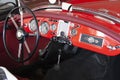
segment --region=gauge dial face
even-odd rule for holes
[[[54,24],[53,23],[50,27],[51,30],[54,31],[56,30],[56,25]]]
[[[39,28],[40,33],[43,34],[47,34],[49,30],[49,26],[48,22],[42,22]]]
[[[71,36],[75,36],[77,34],[77,30],[76,29],[72,29],[71,32]]]
[[[35,20],[34,19],[30,21],[29,25],[29,29],[32,31],[36,31],[37,29],[37,24]]]

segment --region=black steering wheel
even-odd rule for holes
[[[16,7],[9,12],[7,16],[4,24],[3,33],[3,40],[4,46],[6,51],[9,56],[9,57],[18,62],[24,62],[30,59],[36,51],[38,45],[39,39],[39,34],[38,23],[36,18],[33,12],[28,8],[24,6],[25,7]],[[24,24],[24,16],[25,14],[30,15],[31,19],[31,20],[35,20],[32,22],[36,25],[31,25],[34,26],[34,32],[30,33],[26,31],[24,26],[26,26],[27,25],[28,27],[28,24]],[[16,16],[18,16],[16,17],[20,19],[16,19],[15,15]]]

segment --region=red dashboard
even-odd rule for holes
[[[82,22],[81,24],[77,23],[77,20],[75,23],[75,20],[73,21],[67,18],[67,19],[62,15],[61,19],[54,17],[47,15],[49,16],[37,14],[37,18],[39,27],[40,36],[41,36],[51,39],[51,38],[56,36],[58,37],[62,35],[69,40],[71,44],[78,47],[83,48],[97,52],[105,55],[112,56],[118,55],[120,50],[120,43],[116,40],[114,39],[110,36],[100,31],[101,30],[94,29],[94,25],[92,25],[93,27],[92,29],[90,26],[86,26],[86,23],[85,26]],[[36,26],[32,23],[34,23],[34,19],[33,21],[30,17],[28,17],[24,19],[24,26],[25,30],[31,34],[34,34],[35,30],[34,26]],[[103,24],[103,25],[110,24],[108,21],[106,24],[106,22],[99,19]],[[97,23],[97,18],[96,21]],[[92,15],[91,17],[93,17]],[[31,26],[32,24],[32,28]],[[57,15],[58,17],[58,14]],[[64,34],[61,34],[62,33]]]

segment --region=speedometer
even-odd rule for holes
[[[48,33],[49,29],[49,25],[48,22],[42,22],[39,28],[39,30],[41,34],[45,34]]]
[[[30,21],[29,25],[29,29],[32,31],[38,30],[37,29],[37,25],[35,20],[34,19]]]

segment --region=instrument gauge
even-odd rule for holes
[[[49,30],[49,26],[48,22],[42,22],[39,28],[40,33],[43,34],[47,34]]]
[[[56,30],[56,25],[54,24],[53,23],[50,27],[51,30],[54,31]]]
[[[37,29],[37,25],[35,20],[34,19],[30,21],[29,25],[29,29],[32,31],[36,31]]]
[[[71,36],[75,36],[77,34],[77,30],[76,29],[72,29],[71,32]]]

